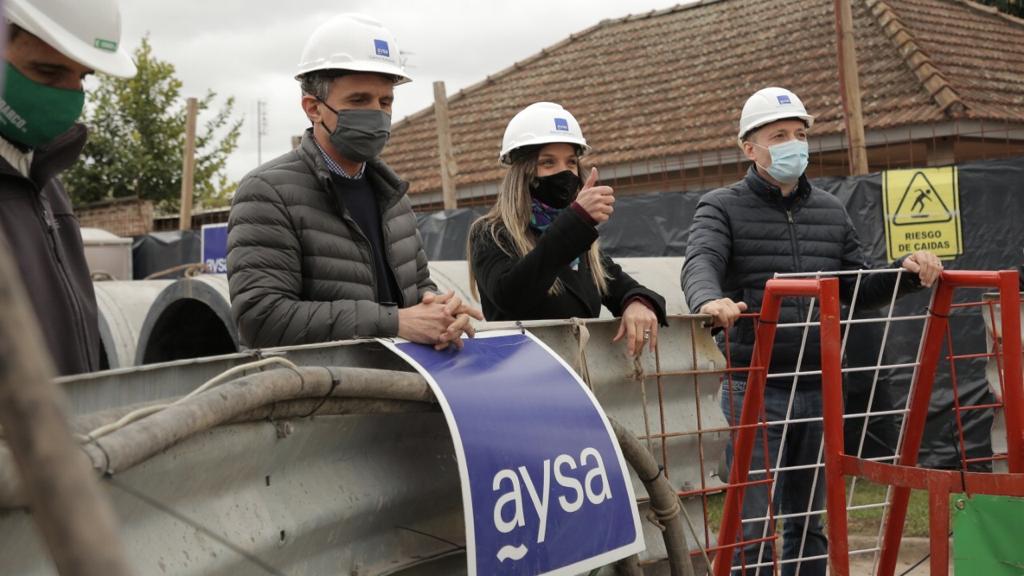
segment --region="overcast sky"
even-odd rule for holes
[[[262,157],[265,161],[290,149],[290,136],[300,134],[308,124],[299,106],[298,85],[292,77],[306,39],[319,23],[340,12],[362,12],[374,16],[391,29],[402,52],[407,53],[408,71],[414,82],[397,87],[393,122],[433,104],[433,81],[444,80],[449,95],[602,20],[666,8],[688,0],[574,0],[548,1],[442,0],[344,1],[310,0],[300,3],[287,3],[280,0],[179,0],[175,2],[155,2],[151,0],[121,0],[123,23],[123,44],[133,51],[148,32],[156,56],[175,65],[185,96],[201,96],[210,88],[222,97],[235,96],[238,110],[246,119],[239,147],[228,162],[228,177],[238,179],[257,165],[256,109],[259,98],[267,101],[267,135],[263,137]]]

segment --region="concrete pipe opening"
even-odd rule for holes
[[[167,287],[154,303],[144,324],[139,340],[137,359],[139,365],[233,353],[239,350],[237,334],[231,316],[226,277],[209,275],[192,278],[184,278]]]

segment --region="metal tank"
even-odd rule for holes
[[[457,467],[446,423],[436,404],[335,398],[323,405],[317,397],[298,402],[276,402],[218,425],[168,437],[141,420],[111,435],[133,432],[156,447],[139,462],[111,470],[114,451],[87,444],[83,448],[100,470],[121,522],[123,537],[134,569],[140,574],[219,575],[267,574],[432,575],[465,573],[464,530]],[[585,366],[595,395],[608,416],[642,439],[677,491],[714,485],[727,434],[717,400],[724,359],[698,316],[674,316],[660,335],[657,354],[645,353],[638,364],[626,356],[623,344],[610,342],[619,324],[615,320],[527,322],[523,324],[579,372]],[[228,369],[258,359],[284,358],[302,367],[376,368],[409,375],[411,367],[375,340],[289,347],[179,361],[59,379],[69,397],[75,430],[83,434],[141,404],[174,400]],[[0,475],[0,574],[49,575],[55,572],[27,514],[19,507],[17,483]],[[668,574],[662,531],[651,521],[643,521],[647,550],[640,556],[646,575]],[[698,534],[705,532],[699,497],[682,500]],[[631,472],[643,518],[649,510],[644,484]],[[206,393],[213,402],[220,398],[220,387]],[[281,378],[296,378],[292,369],[280,369]],[[507,327],[485,323],[482,330]]]
[[[991,315],[987,306],[979,308],[984,321],[986,332],[986,352],[993,352],[996,340],[1001,342],[1000,325],[999,320],[1001,312],[998,293],[988,293],[983,295],[983,300],[986,304],[991,305],[993,309]],[[1002,408],[994,408],[991,435],[991,446],[993,453],[1004,454],[1008,451],[1005,414]],[[1000,361],[994,357],[989,357],[986,362],[985,372],[990,391],[1000,402],[1004,398],[1000,379]],[[1004,473],[1009,472],[1006,459],[993,460],[993,472]],[[1021,315],[1023,327],[1024,325],[1024,304],[1022,304]]]

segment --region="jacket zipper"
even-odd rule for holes
[[[791,209],[785,209],[786,213],[793,257],[794,272],[802,272],[799,255],[795,221]],[[801,316],[806,317],[804,308],[807,304],[803,297],[798,299]]]
[[[386,267],[390,270],[396,280],[396,287],[399,291],[394,296],[397,301],[396,303],[400,309],[404,303],[404,295],[402,292],[402,287],[398,285],[398,276],[396,271],[392,264],[390,234],[385,223],[384,215],[382,209],[381,220],[381,225],[382,235],[384,243],[383,247]],[[417,292],[418,294],[418,285]]]
[[[76,328],[79,338],[77,350],[87,370],[91,370],[93,365],[88,356],[88,337],[85,327],[85,318],[77,295],[73,289],[65,267],[64,260],[61,256],[59,243],[56,237],[56,224],[50,211],[44,206],[40,197],[41,191],[37,191],[35,199],[41,217],[46,228],[52,256],[56,262],[63,287],[71,302],[74,312]]]

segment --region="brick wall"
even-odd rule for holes
[[[132,198],[98,203],[76,207],[75,212],[79,219],[82,227],[101,228],[122,237],[130,237],[148,234],[153,230],[153,223],[154,209],[151,201]]]

